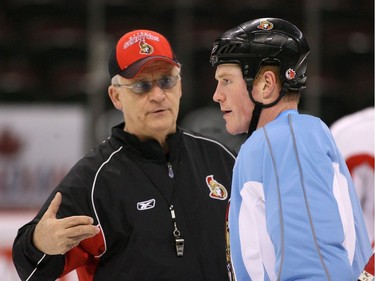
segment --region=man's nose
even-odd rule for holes
[[[218,87],[215,90],[215,91],[213,95],[213,100],[216,102],[222,102],[224,98],[223,97],[223,96],[219,90]]]
[[[153,100],[158,101],[158,102],[164,99],[165,97],[165,90],[162,89],[155,83],[154,82],[152,88],[148,94],[149,98]]]

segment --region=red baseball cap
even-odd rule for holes
[[[148,30],[135,30],[127,33],[120,38],[110,56],[108,64],[108,70],[111,78],[118,74],[128,79],[132,78],[148,63],[155,60],[163,60],[179,67],[179,64],[167,39],[162,35],[154,31]]]

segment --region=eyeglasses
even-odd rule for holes
[[[176,76],[167,76],[160,78],[156,80],[148,81],[139,81],[130,85],[120,84],[114,84],[115,87],[124,87],[132,90],[134,93],[139,94],[143,94],[149,92],[153,87],[155,83],[159,86],[158,87],[164,90],[170,89],[176,86],[177,82],[180,78],[180,74]]]

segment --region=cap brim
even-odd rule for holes
[[[178,62],[174,60],[167,57],[161,56],[153,56],[145,58],[144,58],[130,65],[124,70],[120,71],[118,74],[123,77],[128,79],[132,78],[145,66],[149,63],[153,61],[165,61],[173,65],[178,66],[179,66]]]

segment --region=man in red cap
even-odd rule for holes
[[[22,280],[54,280],[75,269],[80,280],[127,280],[150,280],[227,281],[225,246],[225,218],[227,202],[230,195],[231,170],[234,163],[234,155],[220,143],[180,128],[176,125],[181,95],[181,68],[166,38],[160,34],[149,30],[136,30],[123,35],[110,55],[108,67],[111,80],[108,92],[114,107],[123,112],[124,122],[112,128],[112,136],[93,149],[76,164],[51,194],[35,218],[20,229],[14,243],[13,250],[14,264]],[[212,196],[212,182],[216,183],[220,196]]]

